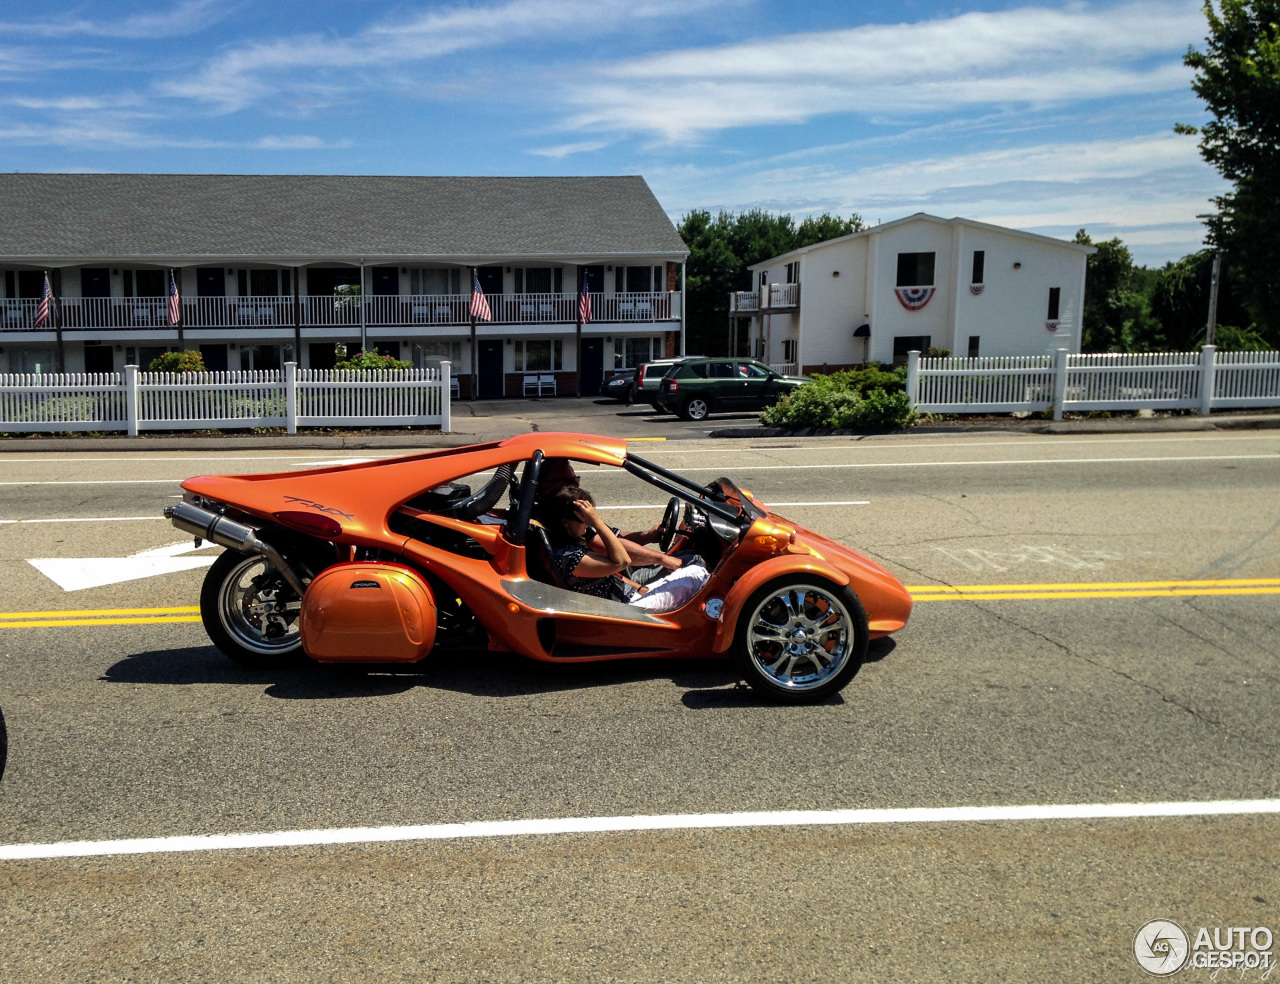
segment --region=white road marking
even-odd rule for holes
[[[40,558],[27,561],[66,592],[119,583],[208,566],[216,560],[216,556],[181,557],[198,549],[191,539],[166,546],[147,550],[124,558]]]
[[[319,461],[314,461],[308,460],[294,464],[290,467],[297,468],[317,468],[348,465],[360,463],[364,463],[383,459],[378,458],[364,457],[354,457],[345,459],[335,459]]]
[[[1019,440],[1017,434],[1001,440],[966,440],[961,433],[942,441],[915,441],[900,443],[865,442],[854,444],[753,445],[737,447],[723,442],[689,447],[682,442],[679,447],[668,444],[652,448],[652,454],[641,454],[647,458],[663,454],[703,454],[714,451],[732,454],[754,451],[800,451],[910,449],[945,447],[965,448],[995,446],[1027,447],[1044,445],[1069,446],[1104,444],[1142,443],[1146,444],[1218,441],[1255,441],[1266,438],[1274,440],[1280,439],[1280,433],[1260,431],[1244,435],[1231,435],[1201,432],[1192,435],[1175,437],[1145,437],[1079,438],[1069,435],[1054,438]]]
[[[732,813],[536,819],[236,834],[0,845],[0,860],[31,860],[59,858],[156,854],[344,844],[668,830],[809,826],[850,826],[901,823],[954,823],[1099,819],[1123,819],[1274,814],[1280,813],[1280,799],[1185,802],[1041,805],[930,808],[807,810]]]
[[[57,518],[35,518],[19,520],[0,520],[0,525],[27,524],[93,523],[105,522],[165,520],[164,516],[159,514],[149,516],[84,518],[78,517],[71,518],[67,517]]]
[[[39,480],[25,481],[14,481],[0,482],[0,486],[41,486],[45,485],[60,486],[101,485],[146,484],[179,484],[187,478],[172,478],[170,479],[130,480],[63,480],[43,481]]]
[[[869,500],[858,500],[854,501],[817,501],[795,502],[765,503],[769,508],[803,506],[842,506],[865,505],[870,504]],[[623,505],[596,506],[598,511],[636,509],[664,509],[666,504],[657,504]]]
[[[1174,462],[1218,460],[1226,461],[1263,459],[1280,462],[1280,453],[1253,455],[1208,455],[1198,456],[1085,458],[1021,459],[939,461],[917,462],[865,462],[777,465],[760,466],[743,463],[730,466],[714,466],[683,468],[683,472],[703,472],[714,471],[723,473],[726,467],[731,467],[740,472],[754,472],[768,470],[820,470],[843,469],[946,467],[1017,465]]]

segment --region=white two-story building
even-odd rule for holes
[[[523,394],[536,374],[541,392],[573,393],[595,394],[607,372],[679,352],[683,337],[684,243],[642,177],[470,177],[73,174],[0,174],[0,272],[0,372],[106,372],[148,362],[168,350],[199,350],[209,370],[277,368],[287,360],[306,368],[330,368],[342,350],[376,349],[423,366],[450,360],[464,398]],[[491,318],[473,318],[472,287],[478,281]],[[47,319],[36,325],[46,274],[54,295]],[[589,303],[584,313],[579,297],[585,280]],[[180,298],[171,309],[170,278]]]
[[[888,364],[905,362],[908,351],[940,348],[956,356],[999,356],[1041,354],[1061,348],[1080,351],[1086,260],[1092,247],[960,218],[945,219],[921,213],[771,258],[750,268],[758,288],[730,296],[730,343],[733,349],[792,372],[808,373],[856,366],[872,360]]]

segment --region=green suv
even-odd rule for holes
[[[759,410],[773,404],[784,394],[809,381],[806,377],[780,375],[761,363],[753,360],[704,358],[687,360],[671,368],[661,381],[655,404],[660,411],[675,413],[686,420],[701,421],[710,413],[720,411]]]

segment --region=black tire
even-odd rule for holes
[[[789,575],[775,579],[753,593],[741,610],[730,652],[735,668],[757,693],[782,703],[805,704],[820,702],[840,691],[851,680],[866,657],[869,640],[866,612],[854,592],[817,576]]]
[[[251,669],[274,669],[297,665],[305,661],[299,630],[301,600],[283,577],[260,555],[247,555],[228,549],[211,566],[202,586],[200,604],[202,622],[211,640],[221,652],[236,663]]]
[[[710,403],[705,397],[696,395],[686,398],[681,407],[679,416],[686,421],[702,421],[710,414]]]

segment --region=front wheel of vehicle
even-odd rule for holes
[[[710,411],[709,404],[705,398],[695,396],[687,399],[681,409],[680,416],[686,421],[701,421],[707,417]]]
[[[244,555],[228,549],[212,565],[202,585],[200,609],[202,622],[209,637],[221,652],[238,664],[253,669],[270,669],[296,665],[305,659],[299,629],[301,600],[281,574],[260,555]]]
[[[849,589],[812,576],[794,575],[773,580],[752,594],[740,613],[731,654],[736,669],[756,692],[785,703],[800,704],[820,702],[843,689],[866,658],[869,640],[866,614],[857,596]]]

